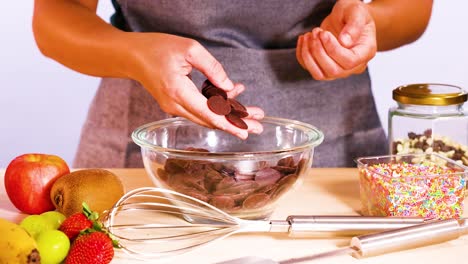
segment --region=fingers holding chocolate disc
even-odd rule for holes
[[[219,95],[214,95],[216,96],[211,96],[207,101],[208,106],[212,112],[213,112],[219,115],[226,115],[230,113],[231,111],[231,106],[229,102],[221,96]]]
[[[213,85],[209,80],[205,80],[202,86],[201,92],[203,96],[208,99],[207,102],[208,108],[214,113],[220,115],[224,115],[230,123],[238,128],[245,130],[249,128],[248,124],[241,118],[249,117],[249,112],[247,108],[241,103],[235,99],[227,97],[227,93],[223,90]],[[243,86],[239,86],[239,90],[243,90],[245,88]]]
[[[201,91],[204,96],[209,99],[210,97],[218,95],[222,96],[225,99],[227,99],[227,93],[223,90],[215,86],[208,81],[210,80],[206,80],[203,84],[202,86],[202,90]]]
[[[231,108],[231,112],[242,118],[246,117],[250,114],[247,112],[247,108],[235,99],[231,98],[226,99],[229,103]]]
[[[226,119],[232,124],[237,127],[243,129],[248,129],[248,125],[237,115],[233,113],[228,113],[230,114],[226,115]]]

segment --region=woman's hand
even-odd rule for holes
[[[34,35],[38,46],[44,55],[51,58],[76,71],[93,76],[124,78],[129,78],[138,81],[151,93],[163,110],[172,115],[184,117],[203,126],[220,129],[242,138],[246,138],[249,132],[258,133],[262,132],[262,126],[257,120],[263,118],[264,114],[261,109],[254,107],[247,108],[250,115],[244,119],[248,126],[248,130],[241,129],[228,122],[224,116],[217,115],[210,111],[207,105],[207,100],[199,91],[190,78],[190,73],[194,68],[200,71],[215,85],[227,91],[230,97],[234,97],[245,89],[242,85],[233,83],[228,77],[219,62],[203,47],[197,42],[190,39],[167,34],[126,32],[117,29],[96,15],[98,0],[35,0],[33,22]]]
[[[226,91],[229,97],[235,97],[246,88],[242,85],[233,83],[228,77],[221,64],[197,41],[187,38],[161,33],[128,33],[130,51],[135,59],[136,70],[132,73],[132,77],[140,82],[150,93],[159,104],[162,110],[172,115],[184,117],[203,126],[220,129],[244,139],[247,138],[249,132],[258,133],[262,132],[262,126],[257,120],[264,118],[264,112],[258,107],[248,107],[249,116],[243,120],[248,124],[248,130],[241,129],[228,122],[225,117],[214,113],[207,107],[207,100],[199,91],[190,78],[191,71],[195,68],[205,75],[214,85]]]
[[[303,68],[309,71],[313,78],[317,80],[329,80],[346,77],[350,75],[362,73],[366,68],[368,63],[375,55],[377,51],[376,34],[376,30],[374,21],[365,3],[358,0],[339,0],[335,5],[330,15],[326,17],[319,28],[314,28],[312,31],[300,36],[297,44],[296,57]]]

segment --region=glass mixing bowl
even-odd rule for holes
[[[312,125],[293,120],[271,117],[265,117],[261,122],[265,130],[260,135],[250,134],[247,140],[242,140],[223,131],[203,127],[182,118],[171,118],[146,124],[136,129],[131,136],[134,142],[140,146],[145,169],[156,186],[173,190],[193,197],[206,202],[234,216],[245,219],[264,219],[269,217],[273,211],[280,197],[290,190],[293,186],[297,186],[312,164],[315,147],[323,141],[323,133]]]

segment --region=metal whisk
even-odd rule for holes
[[[114,236],[118,239],[121,249],[136,258],[145,259],[151,259],[175,256],[224,238],[235,233],[254,232],[280,232],[287,233],[291,236],[322,236],[326,235],[339,236],[350,236],[410,226],[424,222],[423,218],[373,217],[351,216],[290,216],[285,220],[244,220],[230,215],[207,203],[189,196],[167,189],[152,187],[146,187],[133,190],[124,195],[114,206],[104,218],[103,225]]]

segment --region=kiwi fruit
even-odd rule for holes
[[[124,187],[118,176],[108,170],[100,169],[84,169],[74,171],[68,174],[64,175],[54,182],[50,192],[51,199],[56,209],[67,217],[78,212],[82,212],[84,201],[88,205],[91,210],[97,212],[102,215],[104,211],[109,210],[125,193]]]

